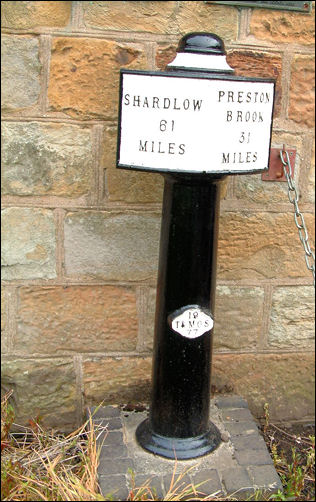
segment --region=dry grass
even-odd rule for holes
[[[101,445],[97,447],[99,435],[107,431],[106,426],[96,425],[91,417],[77,430],[66,436],[47,431],[36,421],[29,420],[29,427],[24,427],[14,424],[14,412],[10,402],[11,393],[7,393],[1,403],[1,450],[2,454],[1,471],[1,500],[28,501],[94,501],[116,500],[112,497],[104,498],[100,493],[97,477],[97,470]],[[315,470],[315,437],[311,435],[307,437],[289,434],[270,423],[267,415],[263,433],[284,487],[284,493],[272,495],[269,500],[314,500]],[[185,478],[190,468],[176,475],[176,462],[169,489],[163,500],[171,502],[178,500],[199,500],[207,501],[238,500],[234,495],[224,498],[219,493],[203,494],[203,483],[196,485],[186,483]],[[134,475],[131,471],[132,487],[128,497],[130,501],[159,500],[155,491],[150,485],[150,478],[140,487],[135,486]],[[277,442],[276,433],[283,434],[287,441],[295,441],[294,448],[290,443],[291,455],[288,459]],[[258,492],[255,496],[255,500],[268,500]],[[13,425],[22,432],[10,432]],[[298,451],[298,437],[302,448]],[[279,435],[279,442],[283,439]]]
[[[46,431],[37,423],[30,419],[30,427],[24,427],[14,424],[14,412],[9,402],[10,392],[4,398],[1,404],[1,448],[2,452],[1,479],[2,500],[26,501],[31,500],[78,501],[105,500],[100,494],[97,479],[98,456],[99,452],[96,445],[97,435],[105,429],[101,426],[93,426],[91,417],[77,430],[66,436],[62,436]],[[19,433],[9,432],[13,424],[23,432]]]

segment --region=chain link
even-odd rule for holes
[[[292,170],[289,155],[287,151],[283,147],[283,150],[280,150],[280,155],[282,163],[284,175],[286,178],[288,185],[288,196],[290,203],[294,205],[294,218],[296,226],[297,226],[300,240],[304,248],[306,265],[308,269],[312,271],[313,277],[313,283],[315,288],[315,256],[314,252],[310,248],[308,232],[307,231],[303,214],[299,210],[298,202],[299,198],[292,174]],[[283,153],[285,153],[286,160],[284,160]]]

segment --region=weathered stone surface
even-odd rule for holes
[[[313,45],[315,32],[314,13],[304,14],[296,12],[289,12],[277,10],[275,11],[267,9],[251,9],[250,34],[261,40],[276,42],[290,43],[306,45]]]
[[[302,353],[270,354],[257,354],[221,355],[217,354],[213,355],[212,383],[219,391],[230,387],[234,393],[241,395],[247,399],[250,410],[256,417],[263,417],[264,413],[263,404],[268,403],[271,420],[300,420],[314,415],[314,393],[315,389],[314,376],[314,353]]]
[[[150,288],[148,291],[146,306],[145,321],[146,328],[145,332],[144,341],[144,350],[152,350],[153,348],[154,335],[155,323],[156,298],[156,289]]]
[[[296,55],[293,60],[291,68],[290,99],[288,114],[288,118],[301,125],[309,128],[313,128],[315,123],[314,112],[315,114],[315,61],[313,56]]]
[[[163,185],[163,177],[156,174],[141,172],[123,170],[117,169],[116,164],[117,138],[117,129],[112,127],[106,127],[102,147],[102,165],[106,171],[108,198],[111,201],[119,201],[131,203],[154,203],[162,201]]]
[[[51,1],[47,2],[41,1],[3,1],[1,4],[2,9],[1,26],[5,28],[18,29],[27,29],[41,26],[56,27],[62,27],[67,25],[70,20],[71,10],[71,1]]]
[[[117,43],[113,41],[101,40],[90,38],[74,38],[58,37],[53,40],[48,91],[49,106],[51,111],[61,111],[72,117],[87,118],[101,117],[106,118],[116,118],[118,111],[119,79],[119,69],[122,67],[130,69],[147,67],[146,58],[140,45]]]
[[[6,352],[7,348],[7,337],[8,317],[8,302],[9,300],[7,292],[5,288],[1,288],[1,352]]]
[[[69,197],[77,197],[87,194],[91,188],[93,176],[92,157],[92,147],[91,134],[89,129],[67,124],[34,122],[16,123],[9,122],[2,125],[2,132],[3,136],[2,163],[2,193],[10,195],[51,195]]]
[[[141,280],[156,277],[157,268],[160,228],[160,217],[154,214],[126,213],[114,213],[103,211],[79,211],[70,213],[69,212],[65,220],[65,264],[66,274],[71,277],[75,276],[106,279],[107,280]]]
[[[272,213],[244,211],[239,213],[229,212],[224,212],[220,218],[218,252],[218,279],[240,279],[252,277],[257,279],[293,277],[309,277],[310,273],[306,266],[301,243],[298,237],[293,215],[289,213]],[[304,216],[307,227],[310,231],[310,239],[314,240],[312,233],[314,228],[312,215],[307,213]]]
[[[55,256],[55,227],[53,214],[51,210],[46,209],[12,208],[3,209],[2,213],[1,230],[3,239],[2,246],[2,255],[1,260],[3,280],[26,279],[34,279],[38,278],[49,279],[56,277]]]
[[[16,359],[3,362],[2,369],[2,383],[5,390],[13,389],[13,400],[16,413],[16,417],[15,422],[21,425],[29,425],[28,420],[32,418],[34,419],[39,415],[44,426],[56,427],[63,430],[76,427],[76,411],[77,403],[75,383],[75,375],[72,361],[57,359],[29,359],[25,360]]]
[[[104,404],[121,404],[129,402],[147,402],[149,398],[151,375],[151,358],[124,357],[120,358],[96,358],[84,361],[83,366],[83,373],[85,405],[98,404],[104,400]]]
[[[10,111],[35,105],[38,101],[40,90],[40,72],[41,66],[39,60],[39,43],[37,38],[22,36],[2,35],[1,40],[2,70],[1,77],[1,84],[2,92],[1,107],[3,111]]]
[[[296,286],[292,287],[278,287],[274,289],[272,299],[272,306],[270,316],[270,324],[268,341],[270,346],[281,348],[289,347],[296,348],[305,348],[314,346],[315,338],[315,292],[313,286]]]
[[[179,34],[183,34],[195,31],[203,31],[215,33],[223,39],[226,43],[232,40],[236,40],[238,33],[238,19],[239,15],[237,9],[220,5],[205,4],[204,2],[196,1],[183,1],[178,3],[178,10],[176,14],[176,18]]]
[[[274,53],[250,51],[232,50],[227,55],[227,62],[235,71],[235,75],[240,76],[268,78],[272,78],[276,79],[275,93],[274,112],[275,117],[279,116],[281,109],[281,102],[282,88],[281,84],[282,72],[282,60],[281,56]]]
[[[246,200],[264,205],[267,207],[275,203],[287,203],[288,199],[288,186],[286,182],[277,182],[263,181],[261,174],[256,175],[252,174],[250,175],[236,176],[235,183],[235,195],[237,199]],[[296,173],[293,178],[298,186],[298,176],[297,176],[303,150],[302,147],[302,140],[301,136],[282,132],[274,132],[272,135],[272,141],[271,148],[282,148],[284,143],[287,148],[294,148],[296,151],[296,159],[294,167],[294,174],[296,170]]]
[[[311,202],[311,203],[315,204],[315,143],[313,143],[313,148],[311,156],[310,163],[308,166],[307,177],[307,185],[305,191],[303,195],[304,199],[306,197],[307,202]]]
[[[245,287],[227,286],[219,285],[216,290],[216,301],[213,346],[215,350],[248,350],[256,348],[260,336],[262,332],[264,292],[261,288],[255,287]]]
[[[92,2],[82,2],[84,13],[84,22],[86,27],[109,30],[130,31],[158,33],[171,33],[177,31],[173,14],[176,4],[174,1],[168,1],[162,5],[160,1],[142,2],[130,2],[127,7],[126,2],[120,1],[96,1]]]
[[[174,60],[174,59],[176,55],[176,51],[177,47],[174,45],[169,45],[165,46],[158,46],[155,57],[155,61],[156,65],[159,69],[164,70],[169,63]]]
[[[15,339],[15,352],[22,354],[63,354],[71,352],[94,352],[135,350],[137,338],[138,324],[135,293],[132,289],[112,286],[96,286],[43,287],[20,288],[18,302],[18,322],[17,335]]]

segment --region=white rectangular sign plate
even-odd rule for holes
[[[117,167],[122,168],[164,172],[209,173],[245,173],[262,172],[268,168],[274,97],[274,80],[251,79],[240,77],[196,77],[171,73],[153,73],[122,70],[118,145],[117,154]]]

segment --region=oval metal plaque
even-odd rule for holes
[[[168,322],[170,326],[174,331],[187,338],[193,339],[201,336],[205,333],[213,328],[214,322],[210,314],[206,310],[199,307],[200,306],[191,305],[183,308],[176,311],[168,317]]]

